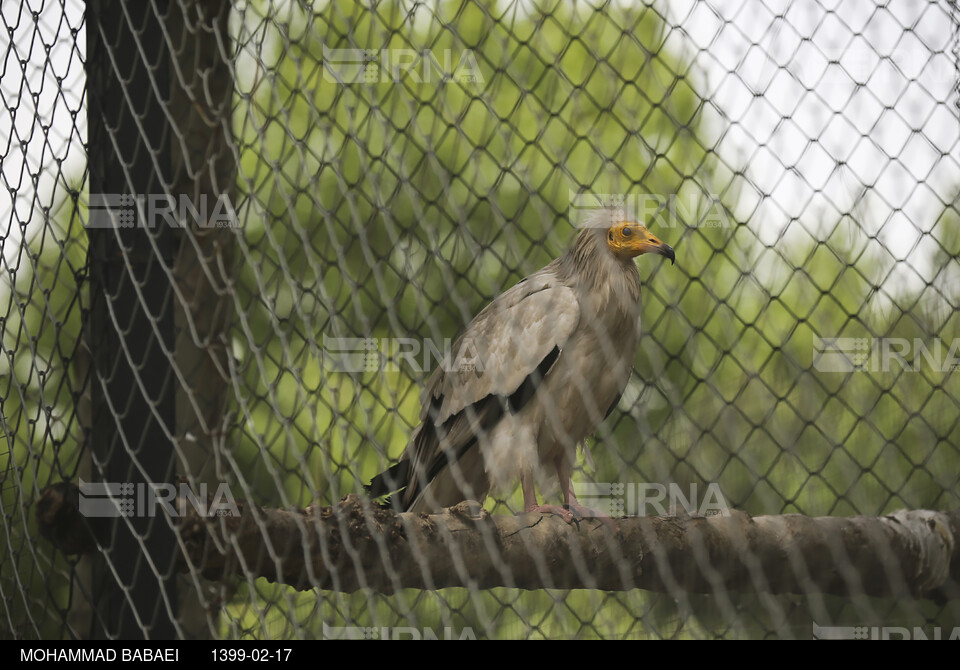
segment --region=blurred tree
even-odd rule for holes
[[[419,412],[419,388],[429,369],[387,368],[346,375],[323,356],[326,337],[451,339],[490,299],[561,252],[572,235],[571,196],[580,193],[676,196],[675,218],[661,212],[646,222],[677,250],[677,267],[639,262],[644,284],[644,335],[633,379],[617,411],[602,426],[593,449],[597,468],[575,474],[575,481],[705,485],[716,482],[728,503],[754,514],[880,514],[902,507],[957,508],[960,465],[960,389],[952,369],[938,369],[911,353],[909,369],[825,373],[814,367],[814,337],[905,338],[950,347],[958,324],[960,238],[955,203],[916,225],[931,240],[906,261],[924,279],[916,286],[890,280],[897,261],[868,230],[869,205],[847,212],[808,212],[781,231],[768,230],[755,205],[766,197],[745,184],[741,165],[726,165],[714,151],[727,121],[702,97],[699,76],[655,8],[627,3],[592,7],[563,2],[513,3],[442,1],[430,4],[331,2],[320,4],[250,2],[234,15],[239,211],[244,228],[238,237],[232,344],[236,377],[230,463],[234,493],[268,504],[333,503],[401,455]],[[258,581],[239,585],[223,619],[225,636],[265,638],[322,635],[322,625],[470,627],[482,637],[742,637],[772,634],[809,637],[811,616],[822,624],[846,615],[865,620],[863,604],[836,601],[718,595],[678,600],[645,593],[471,591],[402,592],[394,596],[306,594]],[[85,239],[76,222],[80,206],[67,199],[56,217],[45,218],[4,301],[5,414],[27,491],[74,473],[78,439],[67,369],[51,370],[46,360],[70,360],[77,342]],[[956,625],[957,609],[930,603],[876,603],[872,611],[885,619]],[[36,591],[41,575],[16,524],[11,559]],[[324,50],[347,63],[357,55],[329,50],[360,49],[373,54],[360,71],[324,66]],[[473,80],[452,76],[466,53],[478,64]],[[516,493],[487,505],[502,514],[519,508]],[[61,563],[46,589],[67,583],[70,570]],[[454,68],[445,82],[422,54]],[[337,82],[334,73],[363,72],[363,81]],[[3,492],[4,510],[16,509],[17,493]],[[393,69],[412,53],[412,67]]]

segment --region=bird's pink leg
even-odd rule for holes
[[[579,517],[594,518],[598,518],[615,530],[619,529],[617,525],[610,515],[584,506],[580,504],[575,495],[572,479],[572,469],[569,463],[560,458],[555,462],[560,486],[564,493],[565,508],[570,510]]]
[[[537,501],[534,483],[532,475],[527,472],[521,473],[521,483],[524,500],[524,511],[528,513],[554,514],[559,516],[569,523],[574,522],[574,515],[571,511],[560,506],[552,505],[539,505]]]

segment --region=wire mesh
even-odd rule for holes
[[[596,504],[624,514],[700,513],[728,506],[754,515],[875,516],[901,509],[956,510],[960,467],[958,195],[958,8],[955,2],[610,2],[236,2],[213,32],[205,22],[223,3],[182,0],[143,3],[145,20],[175,29],[153,32],[122,3],[114,3],[132,43],[102,29],[97,13],[68,1],[4,3],[1,177],[3,350],[0,374],[4,436],[0,581],[3,636],[31,639],[83,639],[99,624],[97,570],[108,583],[114,566],[66,555],[38,536],[32,508],[44,488],[60,481],[108,481],[97,420],[128,419],[122,406],[96,404],[105,380],[89,329],[99,284],[91,288],[93,223],[115,204],[90,185],[99,177],[93,153],[123,149],[92,144],[90,40],[105,44],[105,66],[120,74],[131,62],[150,103],[131,96],[111,99],[135,125],[131,154],[162,163],[143,110],[159,103],[175,168],[154,190],[180,207],[184,192],[227,194],[228,226],[179,230],[180,260],[164,259],[149,283],[132,269],[120,277],[139,294],[160,289],[175,311],[147,313],[154,328],[169,316],[177,346],[143,375],[176,395],[177,426],[165,426],[176,474],[270,508],[337,504],[401,458],[419,422],[420,392],[441,355],[485,304],[565,251],[585,211],[615,203],[676,250],[675,267],[641,256],[642,331],[624,395],[576,460],[572,481]],[[278,585],[250,574],[219,582],[187,577],[179,582],[179,636],[236,639],[322,638],[359,630],[365,637],[590,638],[810,638],[815,624],[953,630],[960,622],[955,600],[668,593],[508,588],[338,592]],[[492,514],[516,514],[525,504],[518,482],[485,500]],[[113,442],[138,467],[143,441],[159,437],[157,428]],[[135,575],[162,583],[169,574],[140,555],[128,557]],[[150,195],[129,201],[132,217],[149,215]],[[129,175],[130,161],[123,193],[143,195]],[[169,58],[169,83],[159,77],[158,61]],[[109,354],[139,364],[124,347]],[[121,344],[128,324],[114,323]]]

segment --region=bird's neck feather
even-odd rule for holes
[[[580,231],[565,254],[557,260],[559,270],[564,279],[571,284],[578,284],[582,288],[601,298],[601,307],[611,302],[624,311],[632,311],[640,301],[641,286],[639,272],[633,259],[621,259],[613,254],[605,242],[606,230],[602,228],[586,228]]]

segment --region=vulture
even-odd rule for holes
[[[571,479],[577,449],[616,406],[628,381],[640,338],[641,279],[634,258],[650,252],[675,261],[675,251],[637,222],[624,221],[609,210],[598,210],[577,234],[564,254],[494,299],[471,322],[452,346],[453,365],[442,365],[433,372],[422,391],[420,421],[400,461],[372,479],[366,487],[371,496],[400,511],[434,513],[465,500],[483,501],[491,490],[509,492],[520,481],[525,511],[558,515],[568,522],[595,514],[576,500]],[[556,476],[564,505],[538,504],[536,486],[543,487]]]

